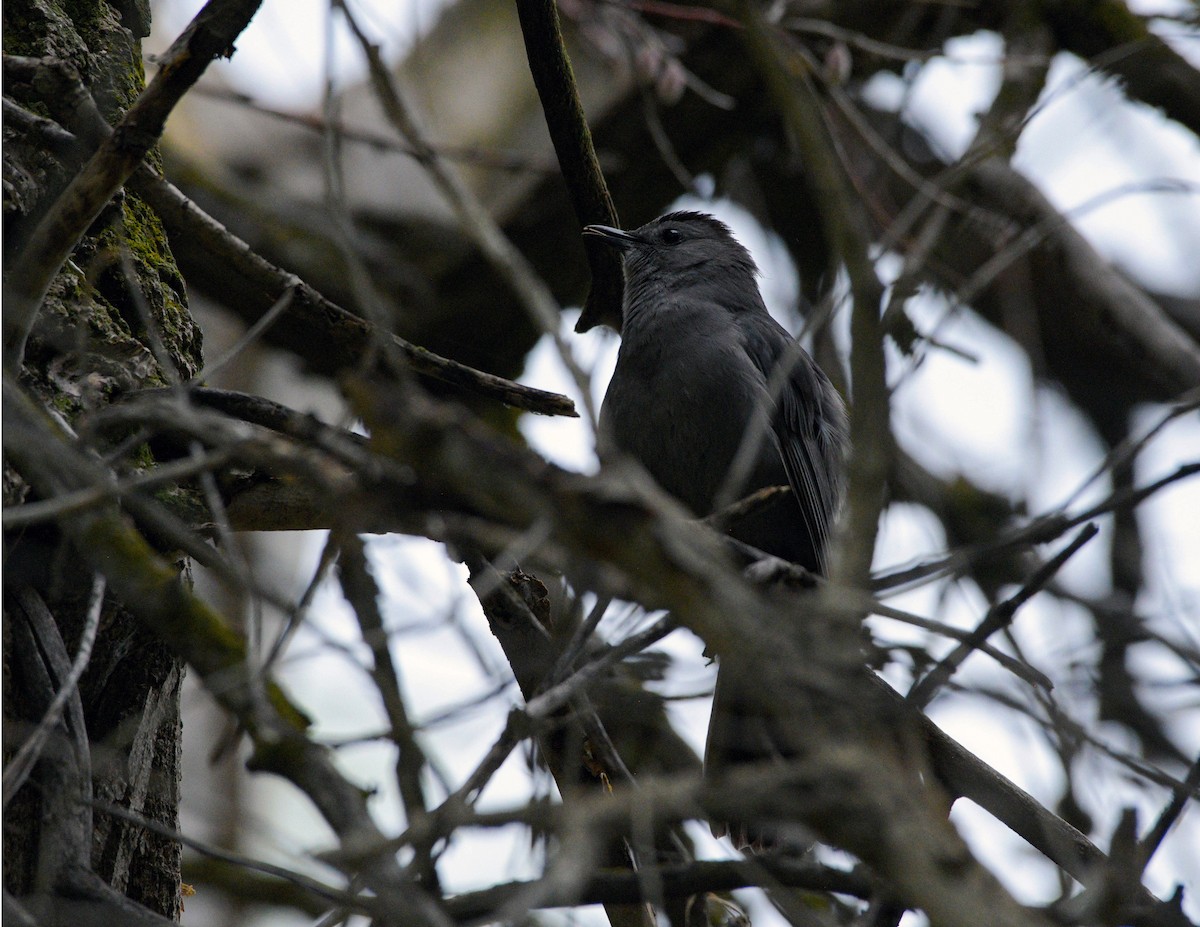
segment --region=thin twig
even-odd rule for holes
[[[1096,194],[1085,201],[1061,212],[1050,211],[1038,221],[1032,223],[1018,236],[980,265],[964,283],[955,290],[952,298],[964,304],[971,304],[1009,267],[1047,242],[1052,241],[1060,234],[1069,234],[1074,228],[1074,222],[1089,213],[1124,197],[1154,193],[1170,195],[1184,193],[1195,195],[1200,192],[1200,186],[1184,179],[1168,177],[1120,184]],[[1127,282],[1131,292],[1141,293],[1138,303],[1153,305],[1149,297]],[[978,176],[982,169],[977,165],[974,173]]]
[[[243,333],[234,344],[229,347],[217,358],[209,363],[194,377],[189,385],[198,385],[210,380],[258,340],[292,305],[296,289],[302,284],[298,277],[293,277],[293,281],[275,301],[272,306]]]
[[[1048,736],[1070,736],[1082,744],[1086,743],[1124,767],[1131,773],[1174,793],[1182,793],[1191,800],[1200,800],[1200,781],[1181,780],[1171,775],[1139,756],[1135,756],[1109,744],[1091,732],[1081,723],[1060,710],[1054,718],[1042,717],[1011,694],[994,687],[977,686],[963,691],[974,691],[1028,718],[1045,731]]]
[[[569,677],[533,698],[527,705],[527,712],[532,719],[548,718],[557,710],[569,702],[575,693],[579,692],[611,667],[633,653],[637,653],[661,639],[676,627],[669,617],[663,617],[648,628],[612,647],[595,659],[588,662]]]
[[[322,171],[324,183],[324,202],[331,219],[332,231],[331,238],[345,267],[347,285],[356,311],[370,323],[372,335],[356,365],[363,372],[370,371],[381,358],[394,375],[403,377],[407,374],[397,362],[396,352],[386,336],[389,319],[389,311],[356,242],[357,234],[347,202],[340,115],[341,98],[336,91],[332,71],[335,51],[334,30],[335,6],[331,3],[326,9],[324,58],[325,86],[322,105],[327,128],[322,137]]]
[[[598,596],[587,618],[576,627],[571,638],[562,649],[549,676],[550,681],[554,682],[562,679],[589,642],[605,615],[612,600],[610,596]]]
[[[965,644],[972,640],[973,633],[893,607],[862,593],[845,593],[848,597],[844,607],[870,611],[871,613],[959,641]],[[1048,690],[1053,689],[1053,682],[1046,674],[1029,665],[1018,660],[984,641],[972,645],[973,649],[988,656],[1017,677],[1038,688]],[[861,605],[855,602],[856,596],[861,596]]]
[[[970,572],[975,566],[1001,551],[1021,548],[1051,541],[1073,528],[1117,509],[1133,507],[1173,483],[1200,473],[1200,463],[1182,465],[1172,473],[1140,488],[1119,490],[1085,511],[1069,516],[1061,512],[1046,514],[1024,525],[1002,533],[993,541],[960,549],[938,559],[872,578],[872,588],[876,591],[900,591],[920,582],[927,582],[940,576]]]
[[[1181,788],[1174,789],[1170,800],[1160,813],[1154,824],[1138,844],[1138,861],[1140,868],[1139,877],[1155,854],[1168,833],[1175,824],[1186,807],[1189,800],[1195,800],[1200,789],[1200,757],[1190,767]]]
[[[123,807],[99,800],[93,800],[91,804],[94,809],[109,816],[133,823],[149,832],[186,846],[207,857],[245,869],[274,877],[296,886],[316,896],[363,913],[372,913],[377,910],[377,905],[370,895],[352,893],[327,884],[301,872],[252,858],[214,845],[139,814],[134,813]]]
[[[790,486],[785,485],[764,487],[714,512],[702,519],[706,523],[719,530],[727,525],[734,524],[747,517],[776,502],[780,496],[791,492]]]
[[[1053,44],[1050,28],[1040,21],[1023,15],[1023,9],[1014,8],[1003,25],[1007,52],[1003,62],[1003,81],[988,110],[979,121],[978,129],[968,148],[957,162],[941,172],[939,185],[958,187],[973,165],[993,157],[1003,158],[1007,162],[1015,151],[1018,137],[1029,119],[1045,86]],[[904,302],[915,293],[937,247],[941,244],[953,213],[947,201],[935,202],[927,198],[926,187],[921,187],[884,236],[883,248],[906,232],[905,225],[930,205],[932,210],[913,245],[906,249],[903,267],[895,283],[884,317],[885,328],[889,326],[889,317],[900,314]],[[1027,49],[1034,50],[1034,55],[1020,54]]]
[[[318,590],[338,556],[340,548],[336,539],[338,533],[330,532],[326,537],[317,566],[294,610],[288,614],[285,626],[281,629],[260,665],[259,672],[264,675],[270,673],[276,662],[280,658],[292,636],[300,626]]]
[[[973,652],[993,634],[1011,624],[1019,608],[1044,587],[1079,549],[1098,534],[1099,529],[1089,522],[1063,550],[1040,567],[1016,593],[990,609],[970,636],[921,677],[910,689],[907,699],[923,709],[972,652]]]
[[[209,252],[247,280],[251,292],[261,292],[274,301],[291,287],[296,287],[290,317],[303,331],[302,343],[320,342],[325,353],[323,361],[335,370],[356,364],[374,335],[371,324],[331,301],[305,282],[297,286],[295,276],[275,266],[252,249],[165,180],[147,169],[134,176],[133,189],[150,203],[170,229],[202,242]],[[385,334],[415,372],[535,414],[578,417],[574,404],[568,397],[523,385],[440,356],[390,333]],[[301,335],[286,343],[302,357]]]
[[[535,156],[517,151],[488,148],[472,145],[437,145],[436,150],[443,158],[503,172],[545,175],[557,173],[557,166]],[[329,126],[324,119],[308,114],[290,112],[274,108],[257,101],[249,94],[223,87],[201,85],[194,88],[193,93],[246,107],[253,112],[318,133],[325,133]],[[397,141],[394,136],[364,128],[349,127],[339,123],[338,131],[345,141],[361,144],[382,152],[392,152],[416,158],[418,153],[412,146]]]
[[[1176,419],[1190,412],[1200,409],[1200,387],[1188,391],[1176,399],[1158,421],[1140,435],[1129,434],[1118,444],[1110,449],[1091,475],[1081,482],[1063,504],[1062,508],[1067,508],[1079,499],[1088,488],[1106,472],[1129,465],[1154,438],[1168,425]]]

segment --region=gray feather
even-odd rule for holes
[[[602,427],[608,429],[618,447],[639,460],[663,487],[699,515],[709,514],[725,486],[731,465],[752,422],[769,422],[743,485],[734,487],[734,499],[763,487],[787,483],[793,491],[728,528],[732,535],[764,551],[822,573],[827,569],[827,549],[842,495],[842,463],[847,441],[846,414],[841,400],[824,373],[769,314],[760,295],[754,261],[723,224],[703,213],[671,213],[631,232],[596,226],[584,230],[623,251],[626,281],[621,349],[601,413]],[[777,755],[776,720],[755,709],[762,702],[746,696],[757,683],[754,667],[726,656],[719,673],[704,763],[710,769]],[[758,836],[735,824],[735,842],[742,846]],[[714,834],[730,831],[717,822]]]
[[[610,429],[617,446],[641,461],[661,485],[699,515],[709,514],[746,430],[759,410],[765,411],[772,428],[744,485],[736,488],[735,498],[768,485],[789,484],[794,496],[730,532],[765,551],[823,572],[828,540],[841,498],[843,457],[847,430],[843,403],[825,375],[768,312],[758,289],[755,263],[722,222],[702,213],[679,212],[666,215],[612,242],[625,253],[626,293],[621,349],[601,414],[603,426]],[[776,398],[767,390],[778,365],[787,359],[793,363]],[[676,242],[663,240],[668,233],[680,237]]]

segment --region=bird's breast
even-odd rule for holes
[[[700,515],[709,513],[764,389],[761,377],[747,361],[731,331],[673,328],[671,332],[627,331],[602,410],[602,424],[609,430],[618,448],[638,459],[663,487]]]

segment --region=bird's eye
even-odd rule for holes
[[[677,229],[671,228],[665,228],[660,234],[660,239],[663,243],[673,245],[682,241],[684,237],[682,233]]]

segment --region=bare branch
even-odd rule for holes
[[[919,679],[909,691],[907,698],[923,709],[966,658],[993,634],[1009,626],[1015,617],[1017,610],[1045,586],[1079,549],[1098,534],[1099,530],[1094,524],[1088,524],[1063,550],[1037,570],[1015,594],[992,607],[969,637]]]
[[[378,604],[379,590],[369,569],[362,540],[353,533],[341,537],[340,573],[342,586],[358,620],[364,641],[372,651],[371,674],[383,704],[397,751],[395,774],[407,821],[421,820],[427,812],[428,804],[421,776],[427,761],[408,716],[398,666],[392,658],[389,639]],[[431,847],[418,848],[417,867],[426,886],[437,887],[437,874],[430,853]]]
[[[170,230],[206,248],[212,258],[224,262],[225,270],[245,278],[247,294],[261,294],[264,307],[270,305],[296,284],[296,278],[272,265],[204,212],[168,182],[148,173],[136,175],[133,187],[154,207]],[[315,369],[331,372],[353,367],[373,336],[369,323],[331,302],[303,282],[296,286],[289,311],[272,329],[279,343],[298,353]],[[391,344],[399,350],[413,371],[538,414],[578,416],[569,398],[519,384],[440,356],[388,333]],[[313,344],[320,344],[320,352],[314,353]]]
[[[515,247],[479,200],[449,165],[445,163],[424,138],[414,114],[382,60],[377,47],[372,44],[342,0],[334,0],[353,31],[367,59],[371,81],[386,116],[399,133],[419,152],[418,158],[454,211],[466,233],[471,237],[490,264],[518,297],[534,323],[554,342],[562,362],[572,377],[588,415],[589,424],[594,428],[598,419],[592,400],[588,378],[574,361],[572,353],[559,333],[559,308],[549,288],[522,253]]]
[[[542,906],[553,907],[603,903],[633,903],[644,897],[642,878],[647,872],[656,879],[665,897],[684,898],[706,892],[722,892],[750,886],[774,887],[783,886],[821,892],[832,892],[864,898],[869,896],[873,885],[859,873],[842,871],[812,863],[766,857],[758,859],[730,861],[702,861],[667,867],[646,867],[642,873],[605,873],[593,875],[580,889],[569,897],[554,893],[541,899]],[[487,917],[514,898],[526,894],[531,884],[518,882],[497,885],[481,891],[448,898],[447,907],[454,916],[463,920]]]
[[[242,300],[270,307],[248,320],[251,326],[237,345],[195,377],[198,382],[213,374],[247,344],[270,331],[272,340],[295,352],[317,372],[332,373],[356,366],[374,337],[386,337],[415,372],[536,414],[578,417],[570,398],[527,386],[442,357],[389,333],[378,333],[375,326],[335,304],[295,276],[271,264],[144,163],[128,178],[130,188],[144,198],[159,214],[173,237],[189,245],[181,253],[203,252],[208,260],[221,264],[222,273],[237,278]],[[111,132],[73,70],[67,69],[60,79],[70,93],[85,100],[76,106],[79,138],[5,100],[5,113],[13,112],[74,158],[84,154],[84,138],[98,144]],[[22,73],[42,63],[5,55],[5,66],[20,65]]]
[[[1200,473],[1200,463],[1183,465],[1170,474],[1138,489],[1118,490],[1102,501],[1078,514],[1050,513],[1039,517],[1023,525],[1002,532],[991,542],[969,546],[934,561],[875,577],[872,584],[875,591],[892,590],[941,575],[967,573],[976,565],[1001,550],[1025,547],[1054,540],[1072,528],[1115,510],[1135,507],[1146,499],[1172,484]]]

